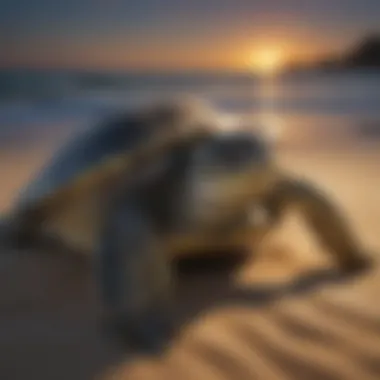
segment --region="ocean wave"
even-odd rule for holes
[[[24,136],[34,136],[60,128],[75,130],[89,126],[97,120],[115,112],[159,99],[188,95],[206,100],[226,113],[239,118],[268,115],[285,131],[285,137],[294,141],[306,140],[312,136],[316,139],[331,139],[336,135],[344,134],[349,135],[355,129],[354,136],[378,136],[378,128],[380,117],[380,76],[335,76],[304,77],[300,79],[282,79],[272,82],[259,81],[246,75],[149,75],[113,74],[105,73],[96,75],[70,71],[38,71],[2,70],[0,74],[0,141],[15,140]],[[370,133],[366,130],[365,125],[371,125]]]

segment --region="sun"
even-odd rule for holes
[[[261,75],[272,75],[280,72],[284,65],[284,58],[283,53],[280,49],[272,48],[268,48],[260,50],[254,52],[250,55],[249,64],[252,70],[257,73]]]

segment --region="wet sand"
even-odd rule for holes
[[[342,278],[333,271],[326,252],[318,246],[297,218],[289,217],[281,228],[268,237],[252,258],[241,264],[225,262],[220,266],[187,267],[181,272],[175,321],[179,330],[166,353],[160,358],[134,357],[100,335],[96,320],[97,307],[89,273],[73,267],[71,261],[53,256],[38,256],[30,252],[3,252],[0,265],[0,378],[13,380],[26,379],[131,379],[238,379],[298,379],[377,380],[380,376],[380,306],[377,299],[380,286],[380,272],[378,268],[358,278]],[[281,152],[280,157],[285,166],[314,180],[336,200],[353,223],[366,249],[376,257],[380,251],[380,213],[379,184],[380,151],[349,148]],[[43,158],[35,152],[1,160],[0,173],[3,177],[12,167],[12,174],[4,183],[1,196],[1,208],[6,209],[14,192]]]

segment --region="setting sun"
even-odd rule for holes
[[[277,73],[281,70],[284,64],[284,59],[283,54],[281,50],[272,48],[268,48],[252,53],[250,57],[250,65],[253,70],[258,73],[262,75],[269,75]]]

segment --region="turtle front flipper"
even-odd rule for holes
[[[342,269],[349,271],[358,271],[370,267],[370,258],[364,254],[356,237],[347,220],[333,203],[318,189],[306,181],[289,178],[285,178],[276,185],[267,198],[266,204],[269,211],[275,219],[279,219],[288,209],[293,208],[300,213],[317,238],[334,257],[336,261]]]
[[[145,353],[157,353],[164,349],[171,332],[169,323],[171,294],[171,275],[167,256],[161,252],[157,237],[149,225],[148,221],[136,206],[132,204],[125,203],[113,208],[105,221],[105,225],[100,241],[100,246],[96,259],[96,273],[102,301],[104,308],[104,321],[106,329],[121,342],[133,349]]]

